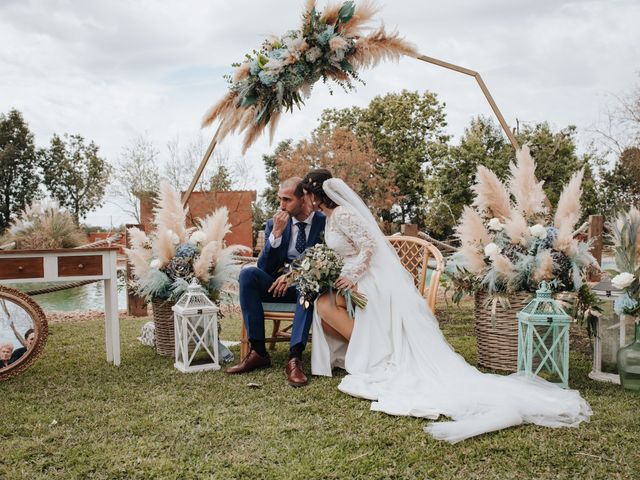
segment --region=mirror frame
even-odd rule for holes
[[[29,313],[33,321],[36,334],[35,344],[31,350],[25,354],[17,361],[13,364],[0,370],[0,381],[9,379],[19,374],[31,365],[39,356],[42,352],[46,343],[48,335],[48,323],[45,314],[40,306],[28,295],[16,289],[0,285],[0,298],[8,300],[16,304]]]

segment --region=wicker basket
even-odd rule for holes
[[[172,309],[174,302],[165,301],[158,299],[152,299],[153,314],[153,318],[155,326],[155,345],[157,354],[162,356],[175,357],[175,343],[174,320],[174,313]]]
[[[531,292],[519,292],[509,297],[510,307],[505,309],[498,303],[495,313],[495,320],[492,321],[492,305],[486,305],[489,295],[485,292],[478,292],[475,297],[475,331],[477,339],[477,365],[497,370],[513,372],[517,371],[518,339],[518,326],[517,313],[528,304],[532,297]]]

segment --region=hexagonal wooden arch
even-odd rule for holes
[[[470,76],[475,79],[499,122],[502,128],[515,150],[519,149],[519,145],[515,136],[510,129],[498,107],[490,93],[480,74],[473,70],[457,65],[437,59],[423,55],[417,53],[413,58]],[[217,133],[215,134],[199,166],[189,187],[182,198],[183,205],[186,205],[217,143]]]

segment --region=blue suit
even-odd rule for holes
[[[281,275],[284,266],[292,261],[288,256],[288,250],[293,228],[293,223],[290,219],[282,235],[280,244],[276,249],[268,242],[274,225],[271,218],[267,223],[265,231],[265,244],[257,263],[257,267],[249,267],[241,270],[239,279],[240,299],[240,304],[249,340],[264,341],[265,333],[263,302],[274,303],[297,303],[293,324],[290,345],[302,344],[306,345],[313,316],[313,308],[305,309],[298,301],[298,293],[295,286],[290,287],[284,296],[275,298],[267,291],[277,277]],[[323,241],[323,235],[326,218],[322,213],[316,212],[313,217],[309,234],[306,242],[307,248]]]

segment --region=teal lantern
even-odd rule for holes
[[[571,319],[552,297],[552,293],[547,282],[541,282],[539,290],[536,291],[536,297],[517,314],[518,320],[518,372],[525,372],[529,374],[538,375],[544,368],[552,375],[556,375],[560,378],[559,384],[564,388],[568,388],[569,364],[569,331]]]

